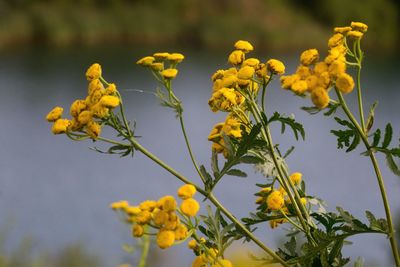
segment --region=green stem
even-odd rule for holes
[[[261,248],[271,256],[275,260],[284,266],[288,266],[288,264],[279,257],[276,253],[266,246],[249,231],[251,230],[248,229],[235,217],[218,201],[212,193],[211,193],[208,198],[213,204],[217,207],[238,227],[254,242]]]
[[[265,99],[266,89],[268,85],[272,79],[273,74],[271,74],[266,82],[264,77],[263,79],[263,83],[262,94],[262,100],[261,104],[262,110],[265,114]]]
[[[147,259],[150,246],[150,236],[148,235],[144,235],[143,238],[143,248],[139,264],[138,263],[138,267],[145,267]]]
[[[179,111],[179,118],[182,132],[184,136],[185,141],[190,157],[193,164],[198,174],[203,182],[204,184],[206,181],[199,168],[194,155],[191,149],[190,143],[187,136],[182,113],[183,112]]]
[[[377,179],[385,211],[388,228],[388,235],[390,242],[394,259],[397,267],[400,267],[400,259],[399,252],[396,239],[394,227],[389,204],[383,179],[380,169],[373,150],[372,150],[367,137],[365,133],[360,126],[349,109],[340,91],[336,87],[335,89],[338,97],[342,107],[347,116],[356,128],[361,138],[367,149],[370,153],[370,158],[372,162]]]
[[[360,80],[361,74],[361,69],[362,55],[361,53],[357,67],[357,87],[358,103],[361,126],[364,134],[366,132],[365,121],[364,117],[363,104],[362,97],[361,82],[361,78]]]

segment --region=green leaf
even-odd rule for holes
[[[337,138],[338,145],[336,146],[340,149],[346,147],[347,147],[346,153],[347,152],[349,152],[353,150],[357,147],[360,142],[361,139],[359,134],[355,126],[349,121],[341,119],[337,117],[333,118],[341,125],[347,128],[347,130],[331,130],[331,134],[332,132]]]
[[[286,158],[294,151],[295,147],[293,146],[291,146],[286,152],[283,157],[284,158]]]
[[[247,174],[244,172],[240,170],[236,169],[233,169],[229,170],[226,174],[228,175],[242,177],[247,177]]]
[[[382,148],[387,148],[389,145],[392,139],[393,130],[391,125],[392,124],[388,123],[385,128],[385,132],[384,139],[382,143]]]
[[[284,244],[285,249],[288,251],[291,256],[297,256],[296,249],[297,245],[296,243],[296,239],[293,235],[290,240]]]
[[[268,124],[274,121],[279,121],[281,124],[281,129],[282,135],[285,131],[286,127],[287,126],[291,127],[292,130],[297,141],[299,138],[299,133],[303,140],[305,139],[305,132],[302,124],[299,123],[294,120],[294,118],[286,117],[281,116],[278,112],[275,112],[272,117],[268,120],[267,124]]]
[[[358,257],[354,264],[354,267],[363,267],[364,265],[364,259],[362,257]]]
[[[385,153],[386,157],[386,161],[389,168],[395,175],[400,176],[400,170],[398,166],[394,160],[392,154],[388,153]]]
[[[218,162],[218,155],[216,151],[214,150],[212,150],[211,165],[212,170],[214,175],[214,177],[218,176],[220,172]]]
[[[367,134],[372,127],[373,127],[375,114],[374,113],[376,106],[377,108],[378,102],[379,101],[375,101],[371,107],[369,113],[367,120],[366,127]]]
[[[382,130],[378,129],[374,132],[373,137],[373,142],[371,146],[374,147],[378,146],[381,136],[381,131]]]
[[[246,156],[241,157],[240,159],[240,163],[249,164],[256,164],[263,163],[264,161],[264,160],[256,156],[244,155]]]

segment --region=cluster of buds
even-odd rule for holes
[[[178,197],[182,199],[182,202],[179,208],[176,199],[172,196],[168,195],[163,197],[158,200],[147,200],[136,206],[132,206],[126,201],[113,202],[110,207],[114,210],[122,213],[126,222],[132,225],[132,235],[135,237],[141,237],[145,234],[155,234],[157,237],[157,243],[160,248],[165,249],[170,247],[177,241],[185,240],[189,235],[187,226],[179,216],[186,216],[187,218],[196,216],[197,212],[199,211],[200,205],[193,197],[196,192],[194,185],[186,184],[178,189]],[[152,229],[158,231],[155,233],[146,232],[146,229]]]
[[[281,77],[282,88],[290,90],[296,94],[301,96],[309,94],[314,105],[320,109],[326,108],[331,100],[328,93],[330,88],[334,86],[341,92],[345,94],[350,93],[354,88],[355,84],[353,78],[346,72],[347,66],[346,56],[349,52],[347,37],[348,38],[358,42],[367,30],[368,26],[360,22],[352,22],[350,26],[334,28],[334,33],[328,41],[328,54],[322,61],[318,61],[320,56],[317,49],[310,49],[303,52],[300,57],[300,64],[294,74]]]
[[[291,201],[287,193],[281,185],[278,189],[271,187],[264,187],[256,194],[258,197],[256,200],[256,204],[259,204],[258,209],[271,214],[276,215],[289,215],[291,210]],[[289,178],[294,185],[298,187],[301,183],[302,179],[302,173],[296,172],[291,174]],[[271,228],[276,228],[280,224],[285,223],[287,220],[284,218],[269,220]],[[307,200],[304,196],[301,200],[303,205],[307,205]]]
[[[151,56],[147,56],[142,58],[136,62],[137,64],[150,69],[159,76],[166,80],[170,80],[175,78],[179,71],[176,69],[176,65],[184,60],[184,55],[178,53],[174,53],[161,52],[155,53]],[[166,67],[166,64],[170,65]]]
[[[95,139],[100,135],[102,120],[106,119],[110,114],[110,110],[116,107],[120,104],[120,99],[115,84],[107,84],[102,77],[102,72],[100,64],[95,63],[89,67],[86,73],[86,77],[89,82],[88,89],[88,94],[86,98],[75,100],[71,105],[70,110],[71,120],[62,118],[63,108],[58,106],[49,112],[46,118],[49,122],[53,122],[52,131],[54,134],[58,134],[70,132],[70,133],[74,132],[85,133],[93,139]],[[105,83],[107,87],[104,86]]]

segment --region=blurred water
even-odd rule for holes
[[[116,266],[127,254],[121,250],[121,244],[132,242],[129,236],[129,229],[119,222],[108,206],[113,201],[125,199],[135,202],[147,199],[156,199],[165,194],[174,194],[180,183],[173,177],[138,153],[132,158],[124,158],[96,153],[87,148],[98,144],[90,142],[74,143],[63,136],[55,136],[50,133],[50,125],[43,118],[55,104],[68,108],[73,99],[85,97],[87,83],[84,77],[85,69],[93,62],[102,62],[105,79],[116,83],[124,98],[128,117],[137,123],[136,134],[141,136],[142,144],[188,177],[197,177],[185,149],[179,126],[172,112],[160,106],[152,93],[157,86],[150,73],[134,64],[135,59],[155,51],[137,51],[133,48],[113,49],[106,48],[93,50],[57,50],[37,49],[0,55],[0,174],[0,226],[10,217],[16,222],[9,234],[12,247],[25,235],[33,235],[40,248],[55,250],[72,242],[81,241],[93,251],[100,253],[106,261],[105,266]],[[296,144],[296,150],[288,160],[291,170],[304,172],[308,193],[323,198],[332,210],[338,205],[343,206],[355,215],[363,218],[366,208],[372,211],[378,216],[383,217],[384,213],[371,165],[367,158],[360,156],[361,148],[350,154],[336,150],[336,140],[328,131],[336,127],[335,122],[320,115],[311,116],[299,110],[299,106],[310,105],[309,101],[295,97],[279,88],[276,80],[267,96],[269,113],[278,110],[287,114],[294,113],[297,119],[306,126],[306,141],[296,142],[290,132],[281,137],[278,128],[274,129],[275,142],[286,148]],[[179,77],[175,82],[176,94],[183,100],[188,133],[199,162],[209,166],[210,146],[206,138],[213,125],[223,119],[224,115],[211,113],[207,105],[211,88],[210,75],[218,68],[226,68],[224,54],[209,55],[203,52],[183,51],[187,57],[180,69]],[[376,112],[377,126],[382,127],[390,120],[394,128],[395,136],[399,136],[399,107],[400,87],[397,81],[400,64],[396,58],[367,58],[363,79],[367,107],[377,99],[380,103]],[[249,179],[228,177],[217,187],[217,194],[223,203],[238,216],[244,216],[255,209],[253,193],[257,190],[254,184],[263,180],[260,176],[249,169]],[[345,255],[354,259],[358,256],[364,257],[368,263],[391,267],[388,242],[384,236],[365,235],[353,239],[354,245],[346,248]],[[192,257],[183,244],[163,252],[156,248],[155,266],[189,266]],[[394,214],[400,215],[400,179],[392,175],[381,161],[389,197]],[[271,231],[265,224],[259,233],[259,237],[274,247],[284,233],[282,229]],[[283,59],[287,64],[288,72],[294,71],[298,56],[275,55],[261,55],[266,60],[269,56]],[[354,93],[348,97],[350,103],[355,103]],[[146,90],[139,94],[136,89]]]

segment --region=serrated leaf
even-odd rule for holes
[[[295,147],[293,146],[291,146],[285,153],[283,157],[284,158],[286,158],[294,151]]]
[[[400,176],[400,170],[393,158],[391,154],[389,153],[385,153],[386,157],[386,161],[389,168],[395,175]]]
[[[297,122],[292,118],[288,117],[284,117],[282,116],[277,112],[275,112],[272,117],[268,120],[268,124],[274,121],[279,121],[281,124],[281,131],[283,134],[287,126],[291,127],[292,130],[294,134],[296,140],[300,139],[299,138],[299,133],[303,140],[305,139],[305,132],[302,124],[301,124]]]
[[[385,132],[384,139],[382,143],[382,148],[387,148],[389,145],[392,139],[393,130],[391,125],[392,124],[388,123],[385,128]]]
[[[242,177],[247,177],[247,174],[244,172],[240,170],[236,169],[233,169],[229,170],[226,174],[228,175]]]
[[[374,147],[378,146],[381,136],[381,131],[382,130],[378,129],[374,132],[373,137],[373,142],[371,146]]]
[[[284,244],[285,249],[288,251],[291,256],[297,256],[296,249],[297,245],[296,243],[296,239],[293,235],[290,240]]]
[[[212,170],[214,175],[214,177],[218,176],[220,172],[218,162],[218,155],[216,151],[214,150],[212,150],[211,165]]]
[[[357,131],[354,135],[352,143],[350,145],[346,151],[347,152],[349,152],[353,150],[357,147],[360,142],[360,135],[359,137],[358,133]]]
[[[306,107],[304,106],[300,108],[302,109],[302,110],[307,112],[308,113],[312,115],[314,115],[320,112],[322,110],[315,106]]]
[[[375,217],[372,213],[373,212],[371,212],[367,210],[366,212],[365,210],[366,216],[370,224],[370,226],[376,223],[377,221]]]

